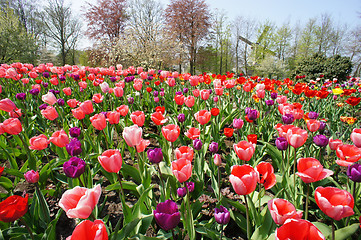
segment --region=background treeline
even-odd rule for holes
[[[335,22],[330,14],[325,14],[295,24],[285,23],[279,26],[269,21],[254,19],[240,15],[234,19],[230,19],[225,12],[210,8],[204,0],[173,0],[166,6],[155,0],[99,0],[94,4],[88,4],[80,11],[83,15],[75,14],[72,8],[62,0],[0,0],[0,63],[9,63],[18,61],[36,64],[47,62],[53,62],[58,65],[75,64],[106,67],[120,63],[124,66],[134,65],[149,68],[167,69],[195,73],[207,72],[221,74],[232,72],[269,77],[292,77],[296,75],[306,75],[310,78],[316,78],[322,73],[328,78],[343,78],[348,75],[360,76],[361,68],[361,24],[356,27],[351,27],[343,23]],[[94,45],[85,50],[81,43],[87,36]]]

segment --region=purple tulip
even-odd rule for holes
[[[177,117],[179,122],[182,123],[185,121],[185,114],[182,114],[182,113],[177,116],[179,117]]]
[[[288,144],[287,140],[283,137],[279,137],[275,140],[275,144],[278,149],[282,151],[286,150],[288,148]]]
[[[286,124],[292,124],[294,121],[294,116],[291,114],[286,114],[282,116],[282,121]]]
[[[59,106],[64,106],[65,104],[65,103],[64,99],[60,98],[56,100],[58,101],[57,102]]]
[[[181,198],[185,196],[187,192],[185,187],[181,187],[177,189],[177,195]]]
[[[26,97],[26,93],[17,93],[16,96],[16,98],[20,100],[24,100]]]
[[[249,110],[249,111],[247,115],[249,120],[254,120],[258,118],[258,111],[254,109],[253,109]]]
[[[157,223],[162,229],[166,231],[170,230],[174,228],[179,224],[180,220],[180,213],[178,209],[177,205],[174,201],[170,200],[166,200],[165,202],[162,202],[157,205],[156,210],[153,211],[154,215],[154,217]]]
[[[214,216],[217,223],[224,225],[226,225],[230,220],[230,214],[228,210],[224,207],[222,205],[218,208],[215,208]]]
[[[213,153],[217,153],[218,151],[218,143],[214,142],[211,142],[209,146],[209,151]]]
[[[59,78],[59,80],[63,82],[64,80],[65,82],[66,78],[64,75],[60,75]]]
[[[82,153],[81,142],[76,138],[72,138],[69,143],[69,144],[66,145],[66,149],[69,155],[74,156],[76,156]]]
[[[274,99],[276,99],[278,95],[276,92],[272,92],[271,94],[271,98]]]
[[[50,76],[49,72],[43,72],[43,77],[47,78],[51,77]]]
[[[134,102],[134,98],[133,97],[129,97],[128,99],[128,103],[131,104],[135,103]]]
[[[183,88],[183,92],[184,94],[188,93],[189,89],[187,88]]]
[[[163,156],[162,149],[160,148],[155,148],[153,149],[148,149],[147,154],[148,158],[151,163],[158,163],[162,161],[163,160]]]
[[[266,100],[265,102],[267,106],[271,106],[274,105],[274,101],[272,100]]]
[[[41,83],[44,88],[47,88],[48,87],[48,83],[47,82],[43,82]]]
[[[349,166],[347,170],[347,175],[352,181],[357,182],[361,182],[361,164],[359,164],[355,163],[355,164]]]
[[[193,148],[196,150],[200,150],[202,147],[202,143],[200,139],[197,139],[193,140]]]
[[[182,91],[178,91],[174,94],[178,95],[182,95]]]
[[[47,108],[46,107],[49,105],[45,103],[43,105],[42,103],[39,107],[39,110],[43,110]]]
[[[159,93],[158,91],[154,91],[153,94],[154,97],[158,97]]]
[[[81,129],[77,127],[73,127],[69,129],[69,133],[71,137],[75,138],[79,137],[81,133]]]
[[[194,190],[195,185],[194,182],[186,182],[186,187],[187,187],[189,192],[193,192]]]
[[[317,112],[311,112],[313,111],[309,112],[308,117],[311,119],[317,119],[319,115]]]
[[[38,95],[39,93],[39,89],[34,88],[34,89],[29,90],[29,93],[33,95],[34,96]]]
[[[324,121],[320,121],[320,126],[318,130],[321,131],[325,129],[326,125],[326,124]]]
[[[116,77],[110,77],[110,81],[112,82],[116,82]]]
[[[63,164],[63,170],[66,176],[72,178],[77,178],[82,174],[84,173],[85,169],[85,162],[81,159],[77,157],[71,157],[68,161]]]
[[[314,143],[318,146],[323,147],[327,146],[327,145],[329,141],[329,140],[326,136],[322,135],[317,135],[313,137],[313,139]]]

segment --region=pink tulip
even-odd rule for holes
[[[181,147],[176,149],[175,152],[176,158],[179,159],[184,158],[190,161],[194,160],[193,159],[194,152],[192,148],[187,146],[181,146]]]
[[[313,119],[311,119],[307,121],[307,127],[310,132],[315,132],[319,129],[320,125],[320,121]]]
[[[104,115],[105,114],[99,113],[101,114],[95,114],[94,116],[90,117],[90,120],[94,128],[95,128],[100,131],[103,130],[106,126],[106,119]]]
[[[184,102],[187,107],[192,108],[194,106],[195,102],[195,100],[193,96],[189,96],[187,97],[186,97]]]
[[[115,96],[120,98],[121,97],[123,96],[124,92],[123,88],[119,87],[116,87],[112,90],[114,90],[114,94]]]
[[[127,105],[122,105],[119,107],[117,107],[116,111],[120,113],[120,115],[124,117],[125,116],[128,114],[129,108]]]
[[[65,211],[68,218],[79,218],[84,219],[88,218],[97,204],[99,200],[101,193],[101,185],[96,185],[93,189],[89,189],[82,187],[78,186],[72,189],[65,191],[61,198],[59,202],[59,206]]]
[[[56,97],[55,96],[52,92],[48,92],[48,93],[42,96],[42,101],[50,105],[54,105],[57,101]]]
[[[142,128],[136,125],[134,125],[130,127],[125,127],[123,131],[123,137],[129,147],[135,147],[141,143],[142,137]]]
[[[2,110],[8,112],[14,111],[14,110],[18,108],[16,106],[10,99],[6,98],[1,100],[0,101],[0,110]]]
[[[170,142],[175,142],[179,136],[180,134],[180,127],[176,125],[172,124],[168,124],[170,125],[163,126],[161,131],[166,140]]]
[[[85,114],[87,115],[93,113],[94,110],[93,109],[92,101],[91,100],[87,100],[80,104],[80,107],[84,113]]]
[[[200,93],[202,100],[208,100],[208,99],[210,95],[210,93],[208,89],[203,89],[203,91],[202,89]]]
[[[136,147],[137,152],[140,153],[138,152],[143,152],[148,145],[149,147],[150,142],[149,140],[141,139],[140,145],[139,143]]]
[[[330,137],[329,142],[329,146],[331,150],[335,150],[339,147],[337,146],[343,145],[343,142],[339,139],[331,139]]]
[[[233,145],[234,150],[239,158],[244,161],[249,161],[252,157],[255,151],[255,148],[253,144],[246,141],[241,141],[236,144]]]
[[[114,173],[118,173],[120,170],[122,166],[122,157],[119,151],[120,150],[114,149],[116,150],[110,149],[105,151],[104,151],[101,156],[98,156],[98,160],[101,165],[107,172]]]
[[[255,190],[257,185],[257,181],[259,177],[257,172],[255,171],[253,167],[247,164],[243,164],[245,165],[235,165],[231,167],[231,174],[229,178],[229,180],[231,183],[233,188],[237,194],[242,195],[247,195],[251,193]]]
[[[143,111],[136,111],[132,113],[130,117],[131,117],[132,122],[140,127],[142,127],[144,125],[145,119],[145,115]]]
[[[65,145],[69,144],[69,138],[65,131],[62,128],[61,130],[54,132],[50,138],[49,137],[49,142],[50,142],[61,148],[67,146]]]
[[[358,129],[357,128],[353,129],[353,130],[350,137],[352,141],[356,147],[361,148],[361,129]]]
[[[66,87],[68,88],[63,88],[63,91],[65,95],[70,96],[72,92],[70,87]]]
[[[108,112],[107,116],[107,120],[108,120],[110,124],[118,124],[120,120],[120,113],[116,111],[112,111],[114,112]]]
[[[58,116],[58,114],[56,110],[53,106],[47,106],[46,109],[41,110],[41,114],[47,119],[52,121],[56,119]]]
[[[289,219],[301,219],[303,214],[302,215],[302,211],[296,211],[296,209],[293,204],[288,201],[284,199],[274,198],[276,199],[269,200],[268,203],[268,208],[271,214],[272,218],[277,225],[283,225],[286,220]]]
[[[306,141],[308,137],[307,131],[297,127],[294,127],[287,130],[286,138],[288,142],[292,147],[297,148],[302,146]]]
[[[29,149],[36,150],[42,150],[48,147],[48,141],[47,136],[46,136],[43,134],[40,135],[32,137],[29,141],[30,143]]]
[[[191,177],[192,173],[192,168],[191,161],[188,160],[184,158],[182,158],[172,162],[171,169],[172,167],[172,172],[179,182],[182,183],[186,181]]]

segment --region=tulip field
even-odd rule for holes
[[[361,80],[350,76],[345,79],[309,79],[305,76],[297,76],[293,79],[269,79],[256,76],[246,77],[229,73],[225,75],[203,74],[193,76],[174,72],[121,66],[98,68],[65,65],[58,67],[48,63],[36,66],[20,63],[0,65],[0,239],[20,240],[25,239],[41,240],[54,239],[80,240],[131,239],[149,240],[154,239],[246,239],[258,240],[289,239],[361,239],[360,229],[361,203],[360,197],[361,166],[358,162],[361,158],[361,127],[360,122]]]

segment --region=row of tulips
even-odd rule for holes
[[[57,67],[50,64],[34,65],[16,63],[0,65],[0,142],[2,163],[0,184],[4,189],[0,194],[0,227],[2,236],[6,239],[56,239],[60,216],[65,213],[67,219],[75,219],[76,226],[66,239],[116,239],[135,238],[144,239],[225,238],[238,237],[250,239],[345,239],[358,237],[361,204],[358,200],[361,178],[361,166],[357,163],[361,157],[361,129],[357,128],[360,79],[350,77],[344,81],[320,78],[306,82],[288,79],[278,80],[256,77],[237,77],[230,73],[223,75],[195,75],[130,67],[124,70],[122,66],[103,68],[69,66]],[[117,195],[115,203],[120,205],[122,214],[117,216],[114,225],[106,211],[107,195],[114,191]],[[16,192],[17,186],[25,182],[29,183],[30,192]],[[49,204],[50,200],[55,200],[61,209]],[[129,202],[134,196],[137,200],[134,205]]]

